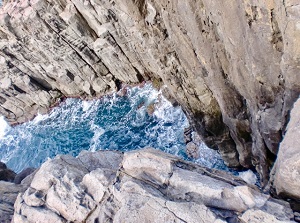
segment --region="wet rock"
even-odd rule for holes
[[[148,105],[147,108],[147,112],[149,116],[152,116],[155,111],[155,103],[152,103]]]
[[[13,219],[14,223],[25,222],[105,222],[109,221],[118,222],[197,222],[210,223],[233,222],[237,220],[248,222],[256,221],[265,222],[288,222],[295,217],[288,203],[270,198],[268,194],[262,194],[255,186],[247,185],[242,179],[225,172],[206,168],[181,160],[174,156],[152,149],[143,149],[122,154],[114,151],[83,152],[76,158],[68,156],[59,156],[44,163],[34,176],[33,181],[25,192],[19,195],[15,203],[15,211]]]
[[[196,159],[200,157],[200,153],[199,148],[194,142],[189,142],[186,146],[186,152],[187,156],[191,158]]]

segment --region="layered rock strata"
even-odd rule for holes
[[[14,212],[14,204],[17,197],[19,193],[24,192],[29,186],[31,182],[32,178],[32,175],[27,178],[25,178],[29,175],[29,171],[22,171],[22,174],[18,174],[16,175],[12,170],[8,169],[4,163],[0,162],[0,222],[3,223],[10,223],[12,219]]]
[[[24,193],[20,193],[15,203],[14,223],[25,222],[121,222],[203,222],[207,223],[214,222],[292,222],[294,216],[292,211],[287,203],[272,198],[268,195],[260,193],[256,187],[248,185],[241,179],[222,171],[212,170],[189,163],[172,156],[153,149],[144,149],[123,154],[115,151],[82,152],[77,158],[65,155],[57,157],[44,163],[35,174],[29,187]]]
[[[62,96],[70,96],[95,97],[119,88],[121,83],[136,83],[149,79],[167,86],[170,94],[180,103],[194,126],[208,146],[219,150],[227,165],[234,167],[243,166],[248,168],[255,166],[260,174],[263,186],[267,183],[270,167],[276,157],[278,146],[284,132],[290,110],[300,91],[299,70],[300,47],[298,43],[300,36],[299,19],[300,11],[298,2],[294,0],[264,0],[260,1],[248,0],[241,1],[179,0],[117,0],[111,1],[67,0],[15,0],[6,2],[0,11],[0,87],[0,113],[6,116],[10,123],[19,123],[29,120],[38,112],[44,112]]]

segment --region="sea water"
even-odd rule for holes
[[[27,167],[38,167],[47,159],[52,158],[58,154],[69,154],[76,156],[83,150],[95,151],[98,150],[115,150],[126,151],[148,147],[152,147],[178,156],[185,159],[189,159],[186,155],[185,151],[184,134],[184,128],[189,126],[187,119],[180,106],[173,107],[171,103],[164,98],[161,93],[152,87],[150,83],[144,86],[138,87],[128,88],[125,96],[121,96],[116,93],[96,100],[86,101],[79,99],[69,98],[45,115],[39,115],[31,121],[11,128],[1,116],[0,120],[0,161],[7,163],[8,167],[18,172]],[[191,161],[213,168],[226,169],[226,168],[219,154],[215,151],[208,148],[203,143],[200,147],[201,154],[199,159]]]

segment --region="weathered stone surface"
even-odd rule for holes
[[[13,215],[14,213],[14,204],[16,199],[18,195],[18,193],[23,192],[28,188],[23,185],[17,185],[13,183],[2,181],[0,181],[0,222],[3,223],[10,223]]]
[[[181,160],[174,156],[152,149],[145,149],[123,153],[111,151],[83,152],[77,158],[66,156],[59,156],[44,163],[35,175],[31,184],[25,192],[19,195],[15,203],[15,213],[13,219],[14,223],[25,222],[117,222],[189,222],[218,223],[232,221],[238,222],[239,219],[246,222],[256,221],[265,222],[289,222],[294,217],[288,203],[270,198],[268,194],[263,194],[254,186],[248,185],[241,179],[222,171],[212,170]]]
[[[119,88],[121,83],[135,83],[150,79],[167,86],[168,94],[177,100],[186,112],[193,125],[208,146],[220,150],[226,164],[230,166],[256,167],[261,176],[263,186],[268,180],[269,169],[273,162],[287,122],[287,115],[300,91],[299,68],[300,48],[298,43],[300,38],[299,19],[300,15],[299,4],[294,1],[268,0],[257,1],[249,0],[242,1],[232,0],[217,1],[205,0],[188,1],[172,0],[102,1],[60,0],[15,0],[6,2],[0,11],[0,113],[6,117],[10,123],[21,123],[31,118],[38,112],[43,112],[61,96],[95,97]]]
[[[291,118],[287,127],[287,131],[283,140],[280,146],[277,159],[273,169],[274,175],[271,180],[274,181],[273,185],[278,195],[283,197],[296,199],[300,199],[300,192],[299,188],[300,184],[300,131],[300,100],[298,99],[293,108],[291,114]]]

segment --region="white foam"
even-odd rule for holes
[[[82,108],[85,113],[88,109],[89,111],[90,106],[91,107],[93,103],[92,101],[82,101]]]
[[[100,148],[97,148],[98,144],[99,143],[97,143],[99,139],[105,132],[105,130],[97,125],[96,126],[93,122],[91,125],[91,129],[94,133],[94,135],[92,139],[91,138],[90,150],[94,152],[95,151]]]
[[[10,129],[10,126],[9,125],[4,118],[4,117],[1,116],[0,119],[0,139],[4,137],[9,129]]]
[[[39,113],[37,115],[32,121],[33,124],[36,124],[45,119],[48,115],[43,115]]]

